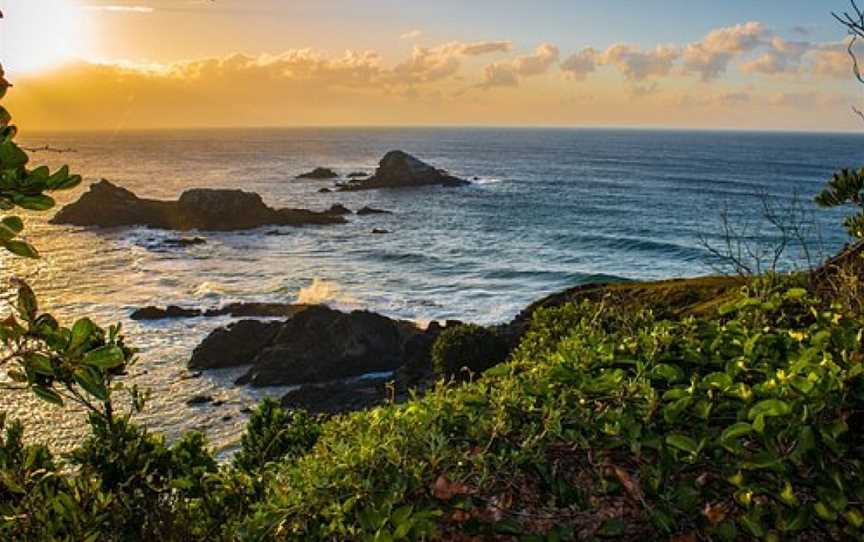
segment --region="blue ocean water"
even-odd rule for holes
[[[159,241],[179,234],[135,228],[98,231],[48,225],[40,215],[29,218],[30,239],[43,251],[44,259],[34,265],[4,259],[5,267],[31,280],[47,306],[64,315],[91,315],[102,322],[124,321],[131,341],[143,350],[132,379],[155,392],[146,422],[170,434],[193,427],[205,430],[219,446],[229,446],[242,424],[241,409],[264,394],[283,390],[254,391],[230,386],[232,373],[185,379],[184,366],[192,349],[210,330],[228,320],[194,320],[140,324],[127,320],[132,309],[143,305],[168,303],[209,307],[232,301],[324,301],[345,308],[363,308],[418,321],[453,318],[488,323],[505,322],[527,304],[551,292],[592,281],[615,279],[654,279],[712,273],[710,256],[700,242],[702,236],[719,242],[721,209],[728,208],[733,226],[745,228],[754,245],[769,246],[777,235],[760,218],[760,194],[769,194],[779,209],[788,206],[797,193],[806,207],[808,241],[814,253],[836,251],[846,240],[838,212],[816,211],[809,201],[835,169],[861,165],[863,136],[847,134],[534,129],[318,128],[314,129],[250,129],[164,132],[22,134],[26,145],[75,149],[68,154],[36,153],[37,160],[54,164],[68,163],[90,181],[104,177],[145,197],[174,198],[191,187],[239,188],[260,193],[272,206],[322,209],[339,202],[353,209],[368,205],[395,213],[351,218],[347,226],[269,229],[232,233],[199,232],[208,244],[184,249],[164,249]],[[317,190],[333,182],[294,180],[295,175],[321,165],[341,172],[372,171],[382,154],[399,148],[475,183],[456,189],[433,188],[321,194]],[[29,407],[25,398],[4,399],[33,423],[53,428],[43,436],[62,443],[76,435],[77,421]],[[194,393],[211,393],[229,401],[226,407],[189,409],[184,401]],[[61,197],[61,203],[77,198],[86,187]],[[372,228],[389,230],[389,235],[371,235]]]

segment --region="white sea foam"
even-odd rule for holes
[[[322,304],[335,307],[346,307],[355,308],[360,305],[360,301],[344,293],[339,285],[332,281],[322,279],[316,277],[309,286],[300,289],[297,295],[297,303],[302,304]]]

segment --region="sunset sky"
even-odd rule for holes
[[[533,125],[840,130],[858,129],[860,122],[851,112],[851,106],[864,100],[863,87],[853,81],[842,28],[832,20],[829,11],[846,9],[845,0],[604,0],[460,0],[51,0],[0,0],[0,59],[15,87],[4,104],[27,129],[129,129],[175,127],[350,125]]]

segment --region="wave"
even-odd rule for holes
[[[331,306],[344,306],[356,308],[361,303],[357,299],[349,296],[343,293],[341,287],[335,282],[322,279],[315,277],[309,286],[302,288],[298,291],[296,303],[310,305],[321,304]]]

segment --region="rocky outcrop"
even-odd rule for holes
[[[193,189],[185,191],[177,201],[165,201],[140,198],[130,191],[103,180],[95,184],[77,201],[64,207],[51,219],[51,223],[84,226],[111,227],[140,225],[153,228],[173,230],[188,230],[192,229],[222,231],[251,229],[267,225],[282,225],[291,226],[337,224],[346,222],[342,217],[301,209],[275,209],[265,205],[259,194],[236,190],[212,189]]]
[[[251,363],[265,345],[269,344],[278,332],[281,324],[277,322],[264,322],[253,320],[244,320],[234,323],[224,328],[219,328],[206,337],[203,342],[196,347],[188,364],[190,369],[218,369],[242,366]]]
[[[129,317],[133,320],[153,320],[183,318],[228,316],[240,318],[259,318],[272,317],[281,318],[290,317],[305,309],[309,305],[274,303],[232,303],[220,308],[203,311],[199,309],[189,309],[171,305],[163,309],[153,306],[136,309]]]
[[[312,171],[298,175],[296,178],[299,179],[330,179],[339,177],[338,173],[328,168],[318,167]]]
[[[249,365],[250,369],[237,383],[260,386],[318,384],[355,378],[372,373],[383,373],[397,371],[410,359],[413,364],[422,364],[429,354],[433,340],[417,340],[428,333],[410,322],[395,320],[367,311],[343,312],[323,306],[308,306],[283,322],[268,322],[242,321],[214,331],[196,349],[189,364],[189,369],[202,369]],[[438,335],[439,328],[435,328],[433,337]]]
[[[420,160],[402,151],[390,151],[383,157],[374,175],[366,179],[355,179],[350,183],[339,186],[339,191],[352,191],[385,188],[397,188],[431,186],[463,186],[471,183],[465,180],[455,177]]]
[[[365,172],[351,172],[353,173],[349,173],[346,177],[350,179],[363,178],[365,178],[370,176],[370,174]]]

